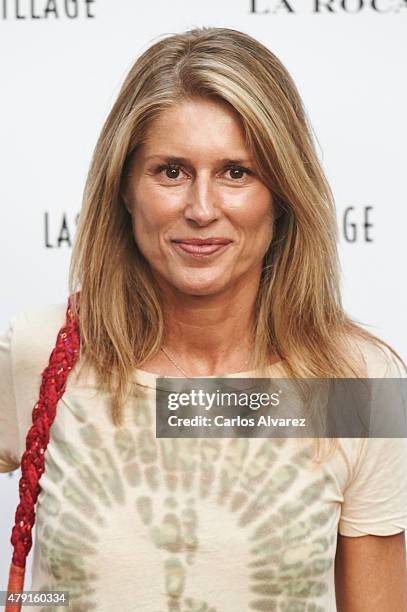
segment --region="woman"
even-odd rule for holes
[[[156,610],[218,612],[256,610],[369,612],[407,610],[404,531],[407,524],[406,448],[404,439],[339,439],[322,458],[313,454],[313,444],[298,445],[295,439],[156,439],[154,403],[157,377],[246,376],[296,377],[400,377],[402,361],[393,349],[358,326],[343,311],[340,296],[333,198],[317,158],[298,91],[284,67],[268,49],[246,34],[225,28],[201,28],[163,39],[149,48],[134,64],[105,123],[92,160],[72,260],[68,309],[64,304],[16,315],[1,343],[1,464],[4,472],[22,465],[21,499],[12,536],[14,551],[8,590],[21,590],[36,504],[36,534],[31,591],[67,590],[72,610]],[[38,400],[39,377],[58,338],[43,376]],[[34,403],[33,422],[24,449]]]

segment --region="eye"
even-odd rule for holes
[[[228,172],[230,173],[228,178],[230,178],[235,182],[243,180],[249,176],[255,174],[250,169],[242,166],[231,165],[224,168],[224,172]],[[157,174],[165,173],[164,178],[167,178],[171,180],[176,180],[180,178],[180,174],[181,170],[180,166],[175,164],[163,164],[158,166],[156,170]]]
[[[180,168],[179,166],[172,164],[163,164],[165,165],[160,165],[157,169],[157,173],[159,174],[165,171],[165,178],[174,179],[175,179],[179,178]]]
[[[226,171],[230,172],[230,177],[234,180],[238,180],[246,177],[243,175],[253,175],[253,173],[250,169],[240,166],[228,166]]]

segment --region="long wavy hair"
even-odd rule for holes
[[[273,238],[265,258],[256,304],[253,355],[255,369],[267,368],[270,352],[278,354],[289,378],[333,378],[362,377],[366,375],[364,360],[356,357],[355,338],[390,350],[406,369],[402,359],[388,344],[364,329],[344,312],[340,292],[340,272],[337,248],[337,226],[333,196],[317,156],[313,132],[294,82],[278,58],[267,48],[247,34],[228,28],[202,27],[179,34],[166,36],[148,48],[132,66],[103,127],[94,152],[87,180],[71,262],[69,281],[73,312],[76,308],[75,294],[80,291],[81,363],[95,369],[99,385],[111,391],[112,420],[116,426],[121,424],[121,408],[128,395],[131,372],[160,350],[164,328],[162,304],[148,264],[135,244],[131,219],[122,198],[126,177],[134,154],[154,121],[162,111],[186,99],[209,98],[230,104],[240,118],[248,149],[252,154],[258,174],[271,191],[282,213],[275,222]]]

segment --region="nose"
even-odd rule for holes
[[[219,218],[220,214],[219,203],[217,199],[220,195],[217,191],[213,181],[210,176],[205,175],[201,175],[195,177],[191,182],[186,193],[186,204],[184,212],[185,218],[194,222],[201,226],[206,225]]]

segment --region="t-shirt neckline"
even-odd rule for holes
[[[139,368],[135,368],[133,371],[132,380],[133,382],[142,386],[156,389],[157,378],[177,378],[181,380],[185,380],[185,376],[167,375],[163,375],[143,370]],[[207,378],[211,379],[220,378],[255,378],[259,376],[258,370],[248,370],[218,375],[211,375],[196,377],[189,377],[192,378]],[[271,372],[281,367],[282,361],[281,360],[268,366],[268,371]]]

